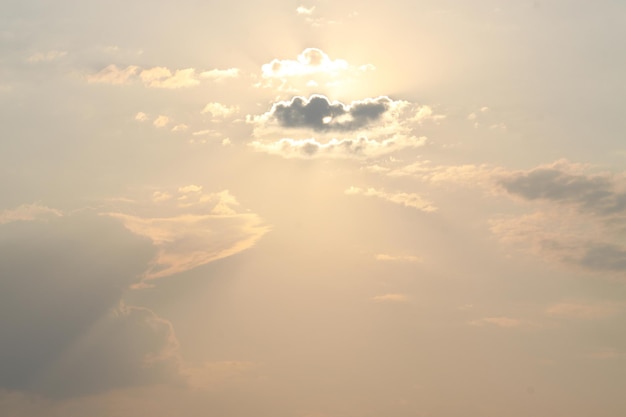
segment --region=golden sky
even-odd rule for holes
[[[356,2],[270,0],[258,2],[9,0],[0,5],[0,413],[9,417],[205,417],[485,417],[620,417],[626,415],[626,275],[625,80],[626,3],[619,1],[512,0]]]

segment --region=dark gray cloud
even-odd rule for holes
[[[624,211],[626,207],[626,193],[617,191],[614,180],[608,176],[594,176],[570,173],[558,167],[541,167],[525,172],[517,172],[500,179],[499,184],[508,192],[528,200],[546,200],[568,204],[575,204],[583,211],[601,215],[608,215]]]
[[[176,373],[176,358],[167,352],[172,350],[175,340],[170,324],[144,309],[120,305],[123,292],[137,281],[156,252],[149,240],[133,235],[112,219],[91,215],[76,215],[43,222],[34,221],[8,223],[0,227],[0,350],[0,388],[28,391],[50,396],[67,397],[93,393],[119,387],[171,379]]]
[[[352,102],[349,106],[338,102],[330,102],[326,97],[319,95],[313,95],[308,99],[304,97],[296,96],[291,101],[278,103],[273,106],[271,114],[281,126],[292,128],[307,128],[317,131],[353,131],[364,127],[380,118],[390,107],[391,100],[386,97],[381,97]]]
[[[617,245],[611,244],[604,244],[594,243],[589,245],[588,246],[584,254],[578,261],[580,265],[589,270],[607,272],[622,272],[626,271],[626,249]]]

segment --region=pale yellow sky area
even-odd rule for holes
[[[618,1],[576,2],[562,0],[396,1],[390,3],[271,0],[267,2],[91,2],[8,0],[0,12],[0,118],[0,416],[13,417],[349,417],[589,417],[626,416],[626,247],[625,100],[624,95],[626,4]]]

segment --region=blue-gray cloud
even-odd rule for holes
[[[121,305],[122,293],[136,282],[156,252],[149,240],[131,234],[115,221],[101,216],[83,214],[43,221],[16,221],[0,226],[0,358],[0,388],[22,390],[55,397],[69,397],[95,393],[118,387],[166,381],[177,377],[176,342],[170,325],[149,310]]]
[[[321,132],[328,131],[352,131],[360,129],[377,120],[389,109],[392,100],[387,97],[380,97],[356,101],[348,105],[338,102],[332,102],[324,96],[314,95],[308,98],[297,96],[290,101],[276,103],[271,110],[271,116],[276,119],[281,126],[291,128],[306,128]]]

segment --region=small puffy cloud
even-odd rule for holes
[[[203,188],[204,187],[196,185],[190,184],[192,185],[183,186],[178,188],[178,192],[182,194],[195,193],[201,192]]]
[[[152,201],[156,202],[160,202],[169,200],[173,197],[170,193],[159,191],[155,191],[152,195]]]
[[[408,297],[404,294],[394,293],[390,293],[388,294],[380,295],[372,297],[372,301],[376,302],[377,303],[404,303],[408,301]]]
[[[232,143],[230,139],[228,138],[226,138],[222,140],[222,145],[224,146],[228,146],[232,145]]]
[[[315,10],[315,6],[312,6],[308,8],[304,6],[301,6],[297,7],[296,11],[298,15],[311,15]]]
[[[151,87],[172,89],[195,86],[200,83],[196,76],[195,69],[191,68],[176,70],[173,74],[169,69],[161,67],[155,67],[155,68],[144,70],[140,73],[140,77],[146,86]]]
[[[135,120],[142,122],[149,120],[149,118],[147,114],[143,112],[138,112],[135,116]]]
[[[202,111],[203,114],[209,114],[215,119],[221,119],[226,118],[235,114],[239,112],[239,106],[228,106],[220,103],[214,102],[210,103],[206,104]]]
[[[140,70],[139,66],[129,66],[123,69],[118,68],[116,65],[109,65],[97,73],[88,75],[86,80],[90,83],[104,83],[117,85],[121,84],[125,84],[129,82],[137,75]]]
[[[52,50],[44,53],[42,52],[38,52],[30,56],[27,61],[31,63],[48,62],[56,60],[61,58],[67,55],[67,51]]]
[[[170,118],[167,116],[163,115],[159,115],[153,122],[154,126],[158,127],[159,128],[165,127],[170,122]]]
[[[240,70],[236,68],[223,69],[225,70],[216,69],[205,71],[200,73],[200,78],[203,78],[213,80],[217,82],[221,82],[227,79],[238,78],[240,75]]]
[[[12,222],[21,221],[47,220],[62,216],[63,215],[61,211],[34,203],[30,204],[25,204],[13,209],[7,209],[0,212],[0,225]]]
[[[320,73],[326,73],[337,74],[348,69],[349,65],[345,60],[339,59],[332,60],[328,55],[321,50],[316,48],[307,48],[299,55],[296,60],[283,60],[275,59],[268,63],[262,65],[261,69],[263,78],[281,78],[308,75]]]
[[[262,81],[258,83],[256,87],[273,88],[285,92],[307,91],[312,87],[325,86],[330,88],[339,84],[351,83],[364,74],[374,69],[373,65],[368,64],[359,66],[353,66],[343,59],[331,59],[328,55],[318,48],[306,48],[295,60],[287,59],[274,59],[268,63],[262,65],[261,70]],[[308,15],[307,20],[312,19]]]
[[[545,310],[547,315],[559,318],[586,319],[598,319],[611,317],[623,311],[622,307],[616,304],[603,302],[599,303],[569,302],[562,302],[552,305]]]
[[[189,127],[188,125],[184,124],[177,124],[170,130],[173,132],[179,132],[186,131]]]
[[[438,209],[429,201],[414,193],[408,193],[402,192],[392,193],[372,188],[365,189],[356,187],[351,187],[344,191],[348,195],[359,195],[379,198],[403,206],[417,209],[426,212],[433,212]]]
[[[526,324],[526,322],[519,319],[502,316],[498,317],[486,317],[481,319],[470,321],[469,324],[473,326],[478,326],[480,327],[489,325],[504,328],[513,328],[522,326]]]
[[[446,116],[441,114],[435,114],[435,113],[431,106],[426,105],[422,105],[417,107],[415,111],[415,115],[413,116],[412,120],[417,122],[421,124],[426,121],[432,121],[437,123],[446,118]]]
[[[418,257],[410,255],[398,255],[382,254],[375,254],[375,259],[379,261],[390,262],[404,262],[415,263],[420,262],[423,260]]]

